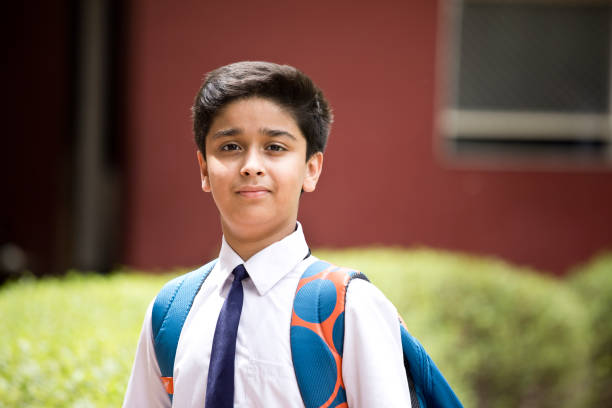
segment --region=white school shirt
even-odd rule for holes
[[[300,223],[292,234],[260,251],[244,262],[223,238],[218,261],[196,296],[181,333],[177,348],[174,369],[174,393],[172,406],[182,408],[204,408],[209,363],[214,333],[218,316],[233,279],[232,270],[243,262],[249,275],[243,282],[244,298],[236,345],[234,407],[304,407],[293,368],[290,345],[290,326],[293,301],[298,282],[305,269],[318,259],[313,256],[305,257],[309,252]],[[346,298],[342,373],[349,407],[411,407],[408,385],[404,364],[397,310],[375,286],[365,281],[356,279],[350,284]],[[146,313],[124,402],[123,408],[150,407],[171,407],[171,402],[160,380],[160,371],[154,352],[151,323],[152,301]]]

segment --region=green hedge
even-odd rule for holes
[[[117,407],[121,405],[134,356],[135,348],[146,306],[154,294],[169,277],[128,275],[117,275],[109,277],[95,275],[81,276],[72,274],[66,278],[23,281],[0,289],[0,345],[0,407]]]
[[[585,386],[589,337],[590,333],[585,325],[586,319],[585,310],[575,295],[559,281],[495,260],[428,250],[405,251],[388,249],[368,250],[357,249],[343,252],[317,252],[319,256],[333,262],[361,270],[394,302],[412,334],[420,340],[451,384],[466,407],[582,407],[586,396]]]
[[[574,270],[570,275],[570,281],[575,290],[581,297],[589,312],[590,331],[594,336],[589,356],[591,365],[589,381],[591,389],[589,401],[589,406],[594,407],[612,406],[612,251],[603,254],[584,265]]]
[[[362,270],[395,304],[411,331],[424,345],[467,407],[577,407],[610,405],[612,327],[608,322],[612,306],[612,254],[606,254],[573,273],[569,283],[493,259],[429,250],[357,249],[341,251],[315,251],[316,255],[332,262]],[[72,274],[62,279],[28,280],[0,287],[0,406],[57,407],[120,407],[130,371],[139,331],[148,302],[171,275],[159,276],[120,273],[109,277]]]

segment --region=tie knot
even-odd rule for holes
[[[248,276],[248,274],[243,264],[241,264],[234,268],[232,272],[235,276],[234,280],[237,281],[241,281]]]

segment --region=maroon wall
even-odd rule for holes
[[[334,108],[336,118],[325,157],[324,172],[316,193],[304,195],[299,216],[312,247],[384,244],[408,246],[419,245],[497,255],[514,262],[557,272],[590,256],[601,248],[612,246],[612,173],[603,169],[579,170],[486,170],[475,166],[471,169],[453,167],[436,156],[434,149],[435,84],[438,7],[432,0],[363,2],[314,0],[309,2],[293,1],[225,2],[133,0],[130,13],[127,106],[127,206],[124,263],[145,268],[200,264],[215,254],[221,237],[218,217],[211,197],[201,192],[192,133],[189,107],[206,71],[237,60],[267,60],[294,65],[310,75],[325,92]]]

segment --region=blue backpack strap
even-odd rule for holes
[[[217,261],[216,259],[198,269],[173,279],[162,288],[155,299],[152,311],[152,327],[155,353],[161,373],[161,379],[164,386],[171,399],[173,394],[173,373],[176,351],[181,331],[194,299],[204,281],[212,270]]]
[[[418,399],[419,406],[431,408],[462,408],[461,403],[431,358],[426,352],[422,345],[409,333],[405,326],[404,322],[400,320],[401,338],[405,362],[407,368],[415,385],[414,390]],[[411,388],[411,401],[413,398],[413,391]]]
[[[333,407],[348,408],[341,368],[344,337],[344,314],[347,288],[353,279],[369,280],[360,272],[338,267],[323,261],[315,261],[303,274],[297,288],[292,316],[290,337],[293,363],[299,388],[306,408]],[[410,335],[400,317],[400,328],[404,359],[413,408],[463,407],[442,375],[418,341]]]
[[[298,284],[293,307],[290,336],[293,363],[300,392],[306,408],[331,407],[347,407],[346,395],[342,377],[342,360],[344,333],[344,316],[346,285],[355,271],[340,268],[323,261],[316,261],[307,268]]]

